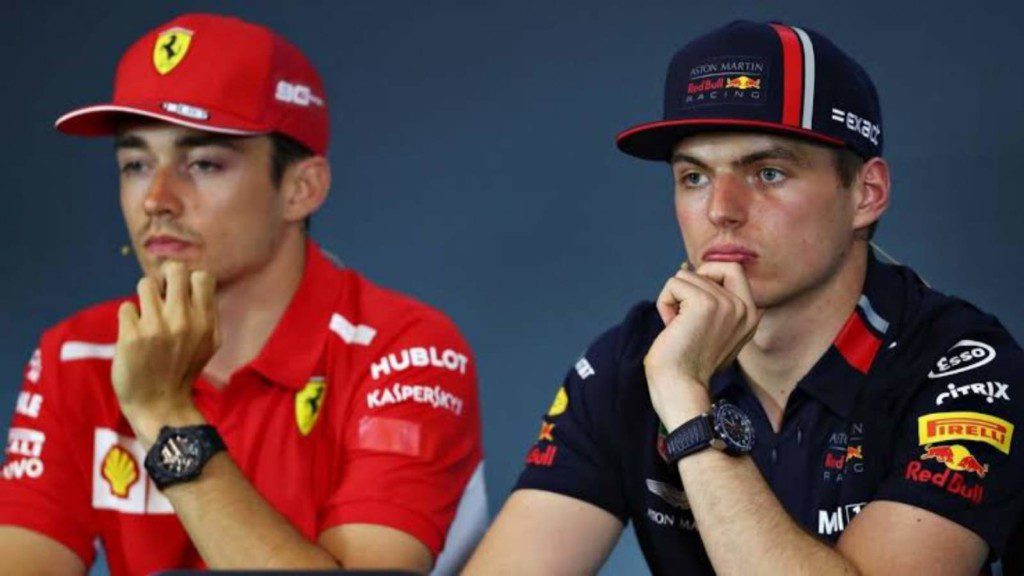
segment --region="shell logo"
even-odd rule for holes
[[[107,482],[113,495],[122,498],[126,498],[131,488],[139,479],[139,468],[134,458],[128,451],[117,445],[113,445],[105,456],[102,463],[102,476]]]

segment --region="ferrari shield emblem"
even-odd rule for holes
[[[166,75],[171,71],[183,60],[189,49],[193,32],[184,28],[174,27],[161,33],[156,40],[153,50],[153,62],[156,69],[161,75]]]
[[[313,377],[295,397],[295,413],[297,426],[303,436],[308,435],[315,425],[317,421],[322,408],[326,385],[323,377]]]

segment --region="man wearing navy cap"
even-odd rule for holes
[[[134,296],[82,310],[44,333],[28,367],[9,433],[0,484],[0,573],[84,573],[101,542],[112,574],[148,574],[172,568],[390,568],[451,573],[468,554],[486,522],[475,361],[454,324],[439,311],[374,284],[336,262],[309,237],[306,221],[325,201],[330,185],[328,99],[318,72],[297,48],[269,29],[234,18],[188,13],[151,31],[131,45],[118,63],[112,102],[73,110],[56,121],[60,132],[85,136],[113,135],[120,178],[120,201],[131,243],[144,275]]]
[[[910,269],[877,261],[869,240],[890,199],[889,167],[882,158],[883,128],[876,91],[866,71],[820,34],[793,26],[736,22],[693,41],[677,53],[668,68],[663,119],[620,133],[617,146],[632,156],[670,163],[675,187],[675,208],[689,261],[662,286],[656,302],[637,304],[620,324],[600,336],[574,364],[546,414],[515,490],[469,565],[468,573],[593,573],[599,568],[627,522],[632,521],[649,567],[657,574],[934,574],[1023,573],[1011,558],[1024,499],[1024,450],[1012,439],[1024,408],[1024,392],[1014,390],[1024,374],[1024,353],[998,321],[966,303],[929,289]]]

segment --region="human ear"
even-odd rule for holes
[[[296,162],[287,168],[282,179],[281,190],[283,203],[283,212],[285,219],[291,222],[297,222],[302,221],[317,211],[326,199],[329,191],[331,180],[331,172],[329,162],[322,156],[313,156]]]

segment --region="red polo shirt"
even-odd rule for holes
[[[313,242],[307,244],[305,273],[294,298],[257,358],[234,374],[220,391],[201,378],[193,386],[196,406],[224,438],[231,456],[262,496],[312,542],[327,528],[348,523],[368,523],[389,526],[413,535],[438,555],[467,484],[482,461],[475,364],[467,345],[449,318],[417,301],[376,286],[352,271],[336,268]],[[0,488],[0,523],[22,526],[56,539],[78,554],[87,566],[94,561],[94,539],[101,539],[113,574],[141,574],[172,567],[202,567],[202,561],[166,498],[156,489],[143,467],[144,452],[121,413],[110,382],[119,300],[84,310],[46,332],[28,367],[9,434]]]

